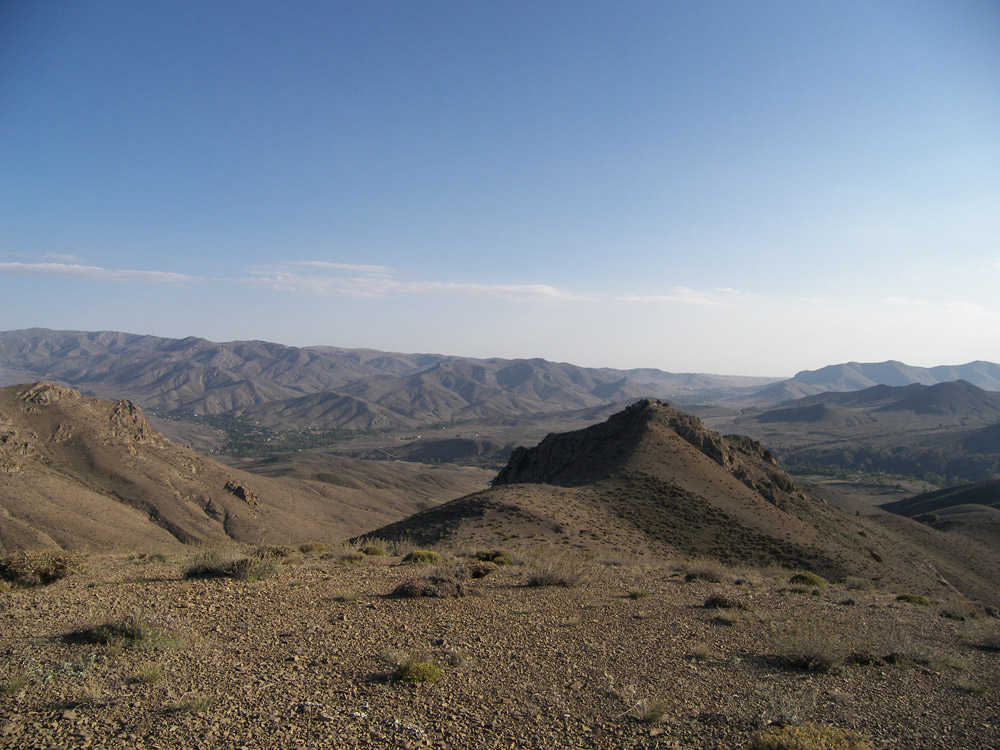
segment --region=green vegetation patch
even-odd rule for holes
[[[442,669],[437,665],[430,661],[420,661],[413,659],[409,659],[400,664],[394,672],[393,676],[396,680],[413,683],[433,683],[440,679],[443,675]]]
[[[181,647],[185,641],[167,627],[160,625],[141,615],[133,614],[120,621],[105,623],[80,629],[67,635],[65,640],[72,643],[90,643],[106,645],[119,651],[124,647],[131,647],[145,651],[161,651]]]
[[[436,564],[441,562],[441,555],[435,551],[423,549],[414,549],[402,559],[402,564]]]

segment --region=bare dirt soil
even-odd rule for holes
[[[0,748],[127,748],[217,747],[222,748],[367,747],[420,748],[742,748],[765,724],[813,722],[856,731],[873,748],[995,748],[1000,731],[1000,651],[1000,621],[960,599],[926,605],[896,600],[901,591],[790,584],[788,571],[739,571],[708,564],[672,565],[668,560],[604,559],[521,552],[522,562],[466,582],[480,593],[460,598],[402,598],[390,596],[399,584],[415,577],[452,572],[469,558],[446,558],[443,569],[401,564],[400,555],[369,557],[337,550],[322,556],[319,551],[285,560],[282,573],[261,581],[183,578],[186,559],[91,557],[84,571],[45,587],[0,591]],[[410,683],[393,676],[399,661],[412,657],[441,668],[434,683]],[[146,639],[92,642],[101,625],[122,624],[143,622]],[[525,585],[542,570],[571,577],[572,587]],[[803,653],[815,660],[811,668],[791,664]],[[684,573],[721,578],[713,583]]]

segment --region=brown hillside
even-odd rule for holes
[[[930,592],[944,586],[937,561],[922,558],[896,530],[891,532],[868,520],[847,515],[799,489],[766,450],[752,440],[737,436],[724,437],[708,430],[697,419],[657,401],[641,401],[603,422],[576,432],[550,435],[533,449],[518,448],[488,491],[439,506],[373,532],[377,536],[423,543],[484,544],[527,544],[544,542],[606,553],[646,551],[710,556],[730,563],[765,564],[810,568],[830,577],[857,576]],[[987,576],[958,566],[950,566],[948,584],[992,601],[997,593]]]
[[[245,541],[284,543],[343,537],[476,488],[482,480],[454,467],[438,472],[440,480],[421,483],[417,477],[438,470],[412,465],[378,488],[357,479],[351,487],[311,479],[271,479],[220,464],[173,443],[149,427],[140,410],[128,401],[112,402],[86,397],[75,390],[45,382],[0,389],[0,550],[46,547],[145,550],[192,542],[230,538]]]

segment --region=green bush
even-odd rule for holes
[[[14,586],[31,587],[51,584],[83,569],[84,559],[81,555],[59,550],[43,550],[39,551],[28,551],[0,557],[0,579],[7,581]]]
[[[299,550],[302,554],[306,554],[315,553],[319,554],[326,551],[326,547],[324,544],[317,542],[311,542],[300,545]]]
[[[870,746],[855,732],[830,726],[809,723],[799,725],[775,727],[768,727],[758,731],[751,738],[751,750],[871,750]]]
[[[400,664],[393,674],[394,678],[400,681],[416,683],[432,683],[440,679],[443,674],[441,668],[432,662],[428,661],[419,661],[411,658]]]
[[[126,646],[145,651],[160,651],[179,647],[185,642],[168,628],[157,624],[142,615],[132,614],[117,622],[111,622],[85,628],[70,633],[65,639],[70,642],[81,642],[107,645],[117,651]]]
[[[383,556],[386,554],[386,550],[382,547],[377,545],[370,545],[363,547],[360,551],[362,554],[370,556]]]
[[[423,549],[415,549],[405,556],[402,560],[402,564],[435,564],[441,562],[441,555],[435,551]]]

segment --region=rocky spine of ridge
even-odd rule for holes
[[[572,486],[631,471],[629,461],[642,441],[645,433],[654,425],[668,428],[773,505],[783,509],[791,498],[803,496],[788,474],[782,470],[772,454],[758,442],[748,437],[737,435],[722,436],[706,428],[698,418],[675,409],[663,401],[644,399],[611,416],[607,421],[578,431],[549,435],[535,448],[518,447],[493,482],[494,486],[524,483],[544,483]]]

